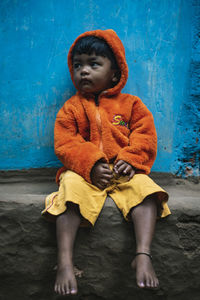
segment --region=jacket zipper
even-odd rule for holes
[[[101,118],[99,110],[98,96],[96,94],[95,96],[96,112],[96,120],[97,126],[99,133],[100,139],[99,144],[99,148],[102,152],[103,150],[102,134],[102,125]]]

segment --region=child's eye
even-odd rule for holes
[[[80,63],[74,63],[73,66],[74,69],[79,69],[81,65]]]
[[[95,62],[91,62],[91,66],[94,67],[100,66],[99,65],[99,63]]]

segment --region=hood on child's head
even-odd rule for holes
[[[75,40],[70,49],[68,55],[68,64],[71,76],[73,82],[74,84],[73,75],[72,53],[73,48],[79,39],[88,36],[94,36],[105,40],[112,50],[114,54],[117,61],[117,63],[121,72],[121,74],[119,82],[113,88],[109,89],[107,94],[110,95],[118,94],[125,85],[128,78],[128,67],[126,61],[125,54],[125,50],[123,45],[121,41],[114,30],[109,29],[107,30],[99,30],[89,31],[82,34]]]

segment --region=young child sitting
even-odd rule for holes
[[[123,45],[116,33],[112,30],[96,30],[84,33],[77,38],[71,47],[68,56],[68,63],[72,80],[77,90],[76,94],[70,98],[58,112],[55,124],[55,153],[64,165],[57,173],[57,182],[59,182],[59,191],[51,194],[46,199],[46,206],[42,214],[56,220],[58,252],[58,265],[55,286],[55,292],[62,295],[77,293],[77,284],[74,272],[73,259],[73,246],[77,231],[81,223],[85,222],[94,225],[108,195],[110,196],[121,211],[125,219],[133,221],[136,239],[136,253],[131,265],[136,271],[136,277],[137,285],[142,288],[158,288],[159,282],[152,265],[151,246],[157,217],[165,217],[170,213],[167,203],[168,197],[167,193],[147,176],[149,173],[156,156],[157,139],[152,115],[139,98],[132,95],[121,93],[121,89],[125,86],[128,76],[128,69]]]

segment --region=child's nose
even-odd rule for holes
[[[84,75],[89,74],[89,68],[87,66],[83,66],[81,70],[81,75]]]

